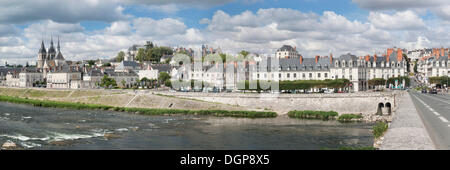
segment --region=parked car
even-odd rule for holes
[[[427,90],[426,89],[422,89],[422,93],[427,93]]]
[[[431,89],[429,93],[432,94],[437,94],[437,90],[436,89],[432,89],[432,91]]]

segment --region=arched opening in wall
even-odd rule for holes
[[[387,109],[388,115],[391,115],[391,103],[387,102],[385,105],[386,109]]]
[[[383,114],[382,111],[383,107],[384,109],[384,104],[382,103],[380,103],[378,104],[377,115],[382,115]]]

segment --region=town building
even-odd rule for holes
[[[277,50],[276,54],[276,58],[280,59],[283,58],[299,58],[301,56],[296,49],[296,47],[293,47],[289,45],[284,45],[279,49]]]
[[[213,47],[208,47],[208,45],[202,45],[202,57],[204,57],[210,54],[222,54],[222,51],[220,47],[216,49],[212,48]]]
[[[66,67],[61,66],[59,67],[55,67],[51,70],[47,70],[46,78],[47,82],[47,88],[65,88],[78,89],[82,87],[82,73],[79,67],[65,66]]]
[[[418,73],[420,76],[420,80],[424,83],[429,83],[429,77],[431,77],[450,76],[450,54],[448,50],[448,47],[447,49],[441,48],[433,48],[432,52],[430,55],[422,57],[417,63],[417,69]]]
[[[44,82],[44,78],[42,73],[41,70],[33,68],[23,68],[19,74],[19,87],[33,87],[37,86],[38,83]]]

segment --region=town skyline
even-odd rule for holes
[[[129,46],[150,40],[162,46],[194,48],[200,48],[202,44],[219,47],[226,53],[232,54],[244,50],[257,53],[272,54],[281,46],[286,44],[295,46],[304,57],[311,57],[333,53],[337,55],[351,53],[360,56],[382,52],[387,48],[397,47],[411,50],[421,48],[449,47],[447,31],[449,17],[442,10],[449,6],[448,2],[436,0],[422,5],[407,3],[407,0],[399,1],[346,0],[338,2],[328,1],[300,1],[296,2],[264,0],[235,0],[215,1],[207,5],[205,1],[182,2],[178,1],[107,1],[82,1],[77,4],[70,0],[62,2],[57,1],[46,3],[61,7],[55,10],[54,14],[42,14],[41,8],[29,8],[28,14],[36,14],[36,17],[25,17],[18,11],[12,11],[13,6],[16,10],[24,9],[30,5],[38,7],[47,6],[44,2],[8,3],[2,5],[6,12],[0,20],[4,21],[0,26],[1,39],[0,54],[0,66],[7,62],[13,64],[23,64],[34,61],[38,46],[42,40],[48,45],[51,35],[61,37],[61,45],[68,60],[79,60],[115,57],[119,51],[125,51]],[[78,11],[65,13],[58,16],[69,5]],[[85,4],[85,9],[77,8]],[[100,11],[106,14],[99,15]]]

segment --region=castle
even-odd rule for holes
[[[38,54],[37,59],[37,68],[40,69],[45,69],[54,68],[60,66],[62,66],[66,64],[65,60],[61,52],[60,48],[60,44],[59,37],[58,38],[58,43],[56,49],[57,50],[55,50],[53,42],[53,37],[51,37],[51,40],[50,47],[47,51],[44,44],[44,42],[42,39],[41,47]]]

